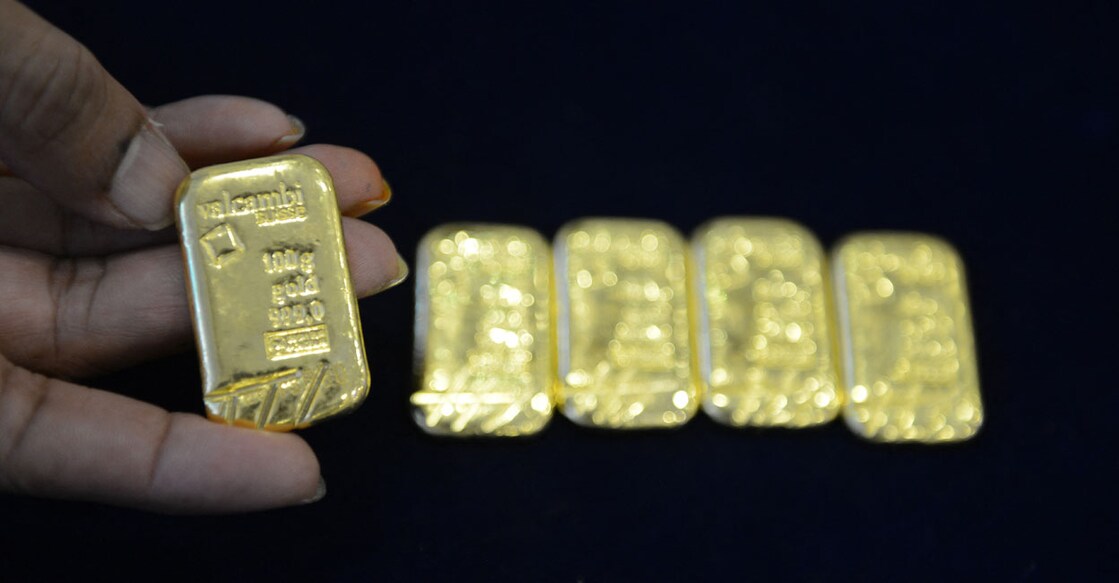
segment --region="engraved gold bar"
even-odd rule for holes
[[[802,427],[828,422],[837,416],[840,404],[831,318],[831,305],[823,250],[812,233],[798,224],[784,219],[725,217],[702,224],[693,237],[696,295],[699,311],[699,369],[705,385],[703,409],[712,419],[727,425]]]
[[[358,406],[368,393],[369,377],[357,306],[349,274],[337,200],[329,173],[320,163],[304,155],[287,155],[203,168],[193,173],[180,187],[176,199],[177,218],[185,258],[189,295],[201,363],[205,409],[210,418],[232,424],[281,431],[303,427]]]
[[[647,428],[679,426],[689,420],[697,410],[698,380],[692,365],[694,328],[689,307],[688,280],[688,249],[681,235],[669,225],[656,221],[620,219],[583,219],[565,225],[556,236],[555,257],[557,287],[557,336],[560,388],[559,398],[565,415],[578,424],[606,428]]]
[[[970,311],[962,261],[952,246],[933,236],[908,233],[862,233],[845,238],[834,251],[834,272],[841,337],[843,383],[849,397],[843,411],[846,423],[859,436],[876,441],[943,442],[965,440],[975,435],[983,420]]]
[[[451,224],[434,228],[420,242],[417,255],[415,341],[416,366],[420,387],[411,397],[416,424],[430,434],[450,436],[514,436],[540,432],[552,417],[552,396],[556,379],[552,319],[551,251],[547,242],[534,230],[514,226],[475,224]]]

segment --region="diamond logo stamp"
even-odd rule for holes
[[[200,243],[213,266],[220,269],[240,256],[244,250],[244,245],[233,229],[229,224],[223,223],[208,232],[200,238]]]

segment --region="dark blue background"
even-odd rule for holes
[[[124,569],[159,579],[614,581],[725,579],[774,580],[1083,580],[1117,575],[1116,430],[1117,400],[1115,247],[1119,105],[1115,8],[1107,3],[1052,3],[1048,8],[952,6],[942,2],[848,2],[732,8],[693,2],[573,3],[380,2],[34,2],[35,9],[88,45],[138,98],[151,105],[204,93],[246,94],[271,100],[306,121],[311,141],[357,146],[377,159],[397,196],[373,216],[411,260],[418,237],[439,222],[475,220],[526,224],[550,236],[566,220],[588,215],[646,216],[667,220],[686,232],[713,215],[788,215],[815,230],[826,245],[854,229],[883,228],[930,231],[955,242],[969,266],[987,420],[977,440],[957,447],[892,447],[864,444],[839,423],[807,432],[727,430],[702,417],[676,432],[618,434],[583,431],[560,417],[537,439],[498,442],[439,441],[424,436],[410,421],[412,300],[409,285],[361,302],[373,377],[373,396],[355,415],[302,432],[320,455],[330,494],[310,507],[231,517],[174,518],[85,504],[0,498],[0,580],[34,573],[96,577]],[[200,411],[196,358],[190,353],[95,381],[176,409]]]

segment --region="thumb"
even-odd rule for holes
[[[145,110],[134,97],[110,76],[85,47],[14,0],[0,0],[0,160],[14,173],[66,207],[99,221],[120,227],[162,228],[172,223],[172,194],[189,170],[170,143],[148,118]]]

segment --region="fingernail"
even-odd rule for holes
[[[159,230],[173,223],[172,198],[179,184],[189,173],[189,169],[175,149],[159,129],[148,120],[130,142],[113,177],[107,201],[127,222],[151,230]]]
[[[384,206],[389,203],[392,197],[392,190],[387,181],[382,180],[383,184],[381,193],[377,196],[359,203],[347,212],[347,216],[358,217],[362,216]]]
[[[410,272],[409,268],[405,260],[397,253],[397,265],[398,271],[396,277],[377,290],[376,294],[392,288],[400,284],[407,279]]]
[[[302,504],[309,504],[317,502],[324,498],[326,494],[326,487],[325,480],[320,476],[319,482],[315,492],[312,497],[305,499],[300,502]]]
[[[300,141],[304,136],[306,132],[306,126],[301,120],[293,115],[288,114],[287,117],[291,126],[289,132],[277,140],[277,145],[283,147],[289,147]]]

